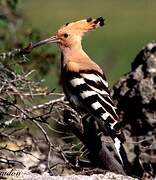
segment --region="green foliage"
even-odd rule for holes
[[[18,0],[1,0],[0,3],[0,5],[3,5],[8,7],[14,10],[15,10],[18,3]]]
[[[7,0],[7,3],[10,8],[15,9],[16,9],[16,8],[18,1],[19,0]]]

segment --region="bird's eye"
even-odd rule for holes
[[[69,35],[66,33],[64,33],[64,37],[67,38]]]

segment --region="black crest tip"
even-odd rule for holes
[[[92,18],[90,17],[86,19],[87,22],[91,22],[92,20]]]
[[[99,21],[100,26],[103,26],[104,24],[105,19],[103,17],[100,17],[96,19]]]
[[[100,17],[98,18],[93,22],[97,24],[98,22],[100,26],[103,26],[104,24],[105,19],[102,17]]]

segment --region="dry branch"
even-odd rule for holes
[[[21,58],[25,61],[27,61],[27,59],[26,55],[31,53],[32,51],[36,46],[33,45],[33,43],[30,43],[29,45],[24,48],[18,49],[13,49],[12,51],[0,53],[0,60],[5,61],[3,60],[10,59]]]

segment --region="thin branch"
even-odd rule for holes
[[[31,153],[25,150],[27,147],[25,147],[21,149],[20,150],[20,146],[18,150],[14,150],[7,148],[7,144],[4,146],[0,146],[0,150],[4,150],[12,152],[15,154],[16,153],[20,153],[20,152],[30,155],[35,158],[39,160],[41,160],[41,159],[35,156]]]
[[[50,163],[49,165],[51,152],[52,148],[51,150],[52,147],[54,150],[55,147],[51,142],[49,137],[44,129],[36,120],[32,120],[34,123],[41,131],[45,137],[45,138],[48,143],[49,150],[48,153],[47,166],[49,171],[50,169]]]
[[[16,58],[17,57],[22,57],[24,61],[27,61],[27,57],[24,55],[31,53],[31,51],[36,47],[32,44],[34,43],[30,43],[26,48],[18,49],[13,49],[12,51],[0,53],[0,60],[6,60],[7,58],[12,59]]]
[[[65,102],[64,99],[64,95],[63,97],[53,100],[51,100],[42,104],[36,105],[32,107],[29,109],[27,110],[30,111],[38,109],[44,108],[55,103],[60,102]]]
[[[15,160],[13,160],[2,157],[0,157],[0,163],[2,163],[10,165],[14,165],[16,163],[17,164],[21,164],[24,168],[25,166],[22,162]]]

